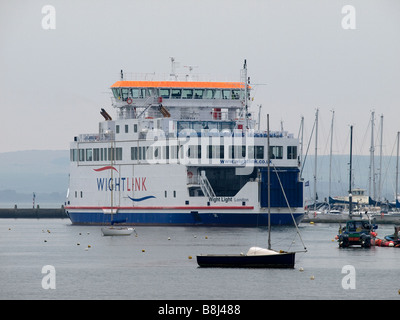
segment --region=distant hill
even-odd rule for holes
[[[24,151],[0,153],[0,204],[8,204],[6,205],[25,203],[32,204],[33,192],[36,196],[36,204],[47,203],[56,203],[61,205],[65,201],[65,197],[68,186],[69,162],[69,150],[30,150]]]
[[[60,205],[64,203],[68,186],[69,164],[69,150],[31,150],[14,152],[0,153],[0,207],[17,205],[31,206],[33,193],[36,195],[36,204],[43,205]],[[332,196],[347,195],[348,185],[348,165],[349,159],[347,155],[334,155],[332,162]],[[395,173],[396,161],[395,157],[385,156],[382,162],[382,197],[391,201],[394,200],[395,186]],[[369,171],[370,161],[369,156],[353,156],[353,178],[354,186],[368,189],[369,181]],[[318,156],[317,175],[317,192],[320,201],[328,196],[329,182],[329,156]],[[313,199],[314,183],[314,156],[307,157],[302,175],[305,181],[309,181],[309,186],[304,188],[304,198]],[[377,156],[375,161],[376,175],[376,185],[378,185],[379,161]],[[376,195],[379,187],[376,187]]]

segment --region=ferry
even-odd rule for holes
[[[261,130],[249,110],[253,97],[245,60],[238,82],[202,81],[186,76],[181,79],[175,73],[167,80],[129,80],[125,78],[122,69],[120,79],[111,85],[111,105],[116,111],[113,117],[103,108],[99,111],[102,116],[97,133],[76,135],[70,145],[70,177],[65,209],[72,223],[82,225],[106,225],[119,221],[126,225],[227,226],[238,226],[251,227],[273,225],[292,225],[300,222],[304,214],[303,199],[303,182],[300,177],[299,140],[286,131],[273,131]],[[270,162],[270,202],[268,198],[267,182],[268,158]],[[268,220],[268,202],[270,205],[270,220]],[[268,154],[267,136],[270,141]]]

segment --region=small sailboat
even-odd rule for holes
[[[103,209],[103,211],[109,213],[111,216],[111,226],[106,226],[101,228],[102,234],[105,236],[127,236],[131,235],[134,231],[136,232],[134,228],[130,228],[122,226],[114,226],[114,224],[119,223],[123,223],[127,221],[125,220],[114,220],[113,217],[116,212],[115,208],[113,206],[113,189],[111,189],[110,197],[110,202],[111,206],[110,209]],[[113,166],[114,152],[111,152],[111,162],[110,164],[112,168]],[[113,150],[113,143],[111,140],[110,148],[111,146],[111,150]],[[113,170],[111,170],[111,180],[113,180]]]
[[[271,249],[271,237],[270,208],[270,161],[268,161],[268,249],[257,247],[251,247],[246,254],[215,254],[197,255],[197,262],[200,267],[217,267],[240,268],[294,268],[295,262],[295,252],[277,251]],[[267,119],[268,151],[269,149],[269,115],[267,115]],[[297,230],[297,223],[293,218],[293,221]]]
[[[128,236],[132,234],[133,233],[135,229],[134,228],[122,227],[114,226],[110,226],[112,227],[102,227],[101,230],[103,235],[106,236]]]

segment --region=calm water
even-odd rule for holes
[[[250,246],[265,246],[268,232],[264,229],[246,228],[157,227],[136,227],[138,237],[103,237],[98,226],[72,226],[68,219],[0,219],[0,299],[146,299],[150,300],[167,299],[203,300],[226,299],[382,299],[399,299],[400,279],[398,272],[400,249],[376,247],[369,249],[354,248],[348,249],[338,249],[337,243],[333,240],[338,228],[337,224],[300,224],[300,231],[309,252],[296,254],[296,269],[216,269],[198,268],[195,256],[202,253],[245,253]],[[274,228],[272,244],[275,249],[302,249],[302,244],[293,227]],[[46,265],[54,266],[56,273],[56,289],[42,289],[42,267]],[[343,289],[342,280],[347,274],[341,272],[344,265],[352,265],[356,269],[355,289]],[[379,226],[378,237],[393,233],[393,225]]]

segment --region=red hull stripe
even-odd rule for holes
[[[116,171],[117,173],[118,171],[115,167],[111,166],[106,166],[101,168],[95,169],[93,169],[93,170],[98,172],[106,170],[110,170],[111,169]]]

